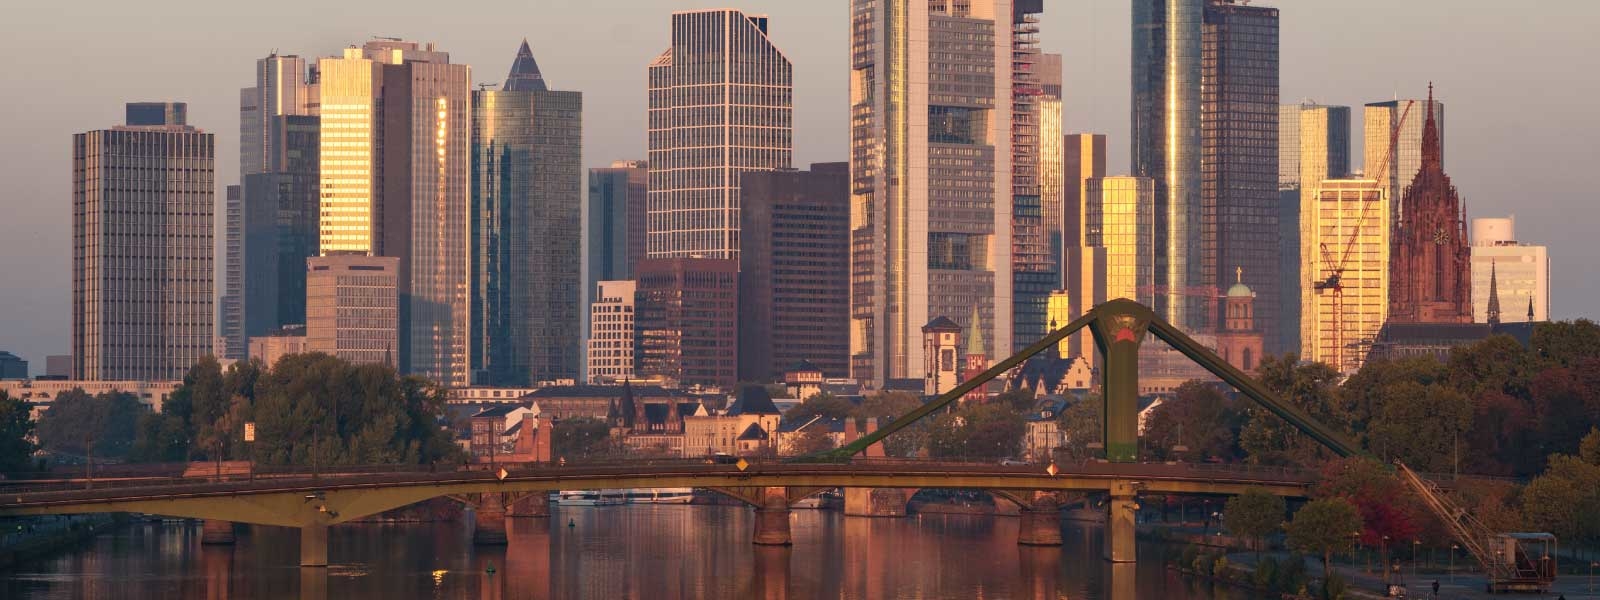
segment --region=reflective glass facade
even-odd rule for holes
[[[767,18],[727,9],[673,13],[671,46],[648,66],[648,135],[649,187],[647,251],[650,258],[689,257],[739,258],[739,177],[744,173],[792,166],[792,66],[767,36]]]
[[[1320,181],[1316,204],[1302,214],[1302,243],[1299,255],[1302,277],[1301,359],[1327,363],[1349,374],[1358,369],[1387,315],[1388,305],[1390,254],[1390,225],[1383,192],[1376,180],[1345,179]],[[1339,280],[1343,290],[1337,299],[1333,289],[1316,290],[1316,282],[1327,280],[1335,272],[1323,257],[1323,245],[1336,250],[1335,261],[1344,261]],[[1342,309],[1335,318],[1335,305],[1342,305]]]
[[[1104,249],[1104,299],[1128,298],[1147,304],[1153,301],[1159,241],[1156,237],[1156,185],[1152,179],[1140,177],[1108,177],[1086,180],[1085,185],[1085,245]]]
[[[1422,141],[1428,106],[1427,99],[1403,99],[1366,104],[1364,108],[1364,176],[1378,178],[1391,202],[1391,222],[1401,223],[1401,202],[1405,189],[1420,171],[1422,164]],[[1433,115],[1440,144],[1440,159],[1442,163],[1446,130],[1444,103],[1436,100],[1432,103]],[[1384,168],[1384,160],[1392,151],[1393,157]]]
[[[73,135],[72,274],[72,340],[73,380],[180,380],[197,359],[213,353],[214,311],[213,292],[215,185],[213,135],[177,122],[183,113],[167,110],[168,124],[118,127]]]
[[[582,190],[581,145],[582,94],[574,91],[473,91],[472,152],[473,300],[472,347],[475,385],[526,386],[542,381],[579,378],[582,359],[580,344],[580,251]]]

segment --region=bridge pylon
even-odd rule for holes
[[[477,545],[507,545],[506,524],[506,509],[504,495],[498,492],[485,492],[480,495],[475,505],[474,518],[473,543]]]

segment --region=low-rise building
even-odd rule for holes
[[[5,351],[0,351],[0,379],[28,379],[28,362],[20,357]]]
[[[267,335],[250,337],[248,343],[248,358],[259,360],[270,369],[281,357],[307,352],[306,328],[302,325],[284,327]]]
[[[0,380],[0,391],[5,391],[11,398],[25,400],[34,404],[32,413],[36,419],[59,394],[80,388],[90,396],[108,392],[126,392],[134,395],[154,412],[161,411],[164,403],[182,384],[182,380],[162,381],[107,381],[22,379],[24,380]]]
[[[746,386],[740,390],[738,398],[728,409],[720,414],[697,415],[684,418],[684,440],[683,457],[693,457],[726,454],[750,455],[763,451],[777,452],[776,444],[770,432],[778,431],[782,416],[763,386]]]

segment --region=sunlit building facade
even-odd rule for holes
[[[963,329],[976,308],[985,327],[986,355],[1001,356],[1012,347],[1013,184],[1012,113],[1013,24],[1019,13],[1010,0],[852,0],[851,5],[851,135],[852,253],[851,326],[852,376],[876,388],[894,379],[923,379],[925,364],[920,328],[938,316],[960,319]]]
[[[521,45],[502,89],[472,91],[472,328],[471,351],[475,385],[526,386],[542,381],[579,378],[583,358],[580,336],[582,200],[582,92],[549,90],[526,41]]]
[[[768,18],[763,15],[747,15],[731,8],[672,13],[671,46],[648,65],[648,134],[649,188],[647,250],[649,258],[695,257],[737,259],[739,246],[739,177],[744,173],[792,166],[792,66],[768,37]]]
[[[356,364],[383,364],[394,366],[400,334],[399,258],[353,255],[317,256],[307,260],[307,321],[305,329],[305,346],[307,351],[325,353]]]
[[[1300,358],[1322,362],[1349,374],[1358,370],[1370,345],[1387,317],[1388,305],[1391,223],[1381,182],[1369,179],[1342,179],[1320,181],[1317,202],[1302,214],[1302,242],[1299,256],[1300,268],[1303,274],[1300,292],[1302,307]],[[1337,274],[1338,291],[1328,283]]]
[[[1156,185],[1153,179],[1142,177],[1105,177],[1085,181],[1086,220],[1085,225],[1085,245],[1105,249],[1104,297],[1108,299],[1127,298],[1149,305],[1153,300],[1159,242],[1156,236]]]
[[[1152,298],[1156,312],[1178,327],[1189,328],[1196,303],[1191,303],[1181,294],[1183,287],[1201,284],[1200,259],[1202,136],[1201,111],[1203,22],[1207,0],[1132,0],[1132,80],[1130,138],[1133,175],[1154,179],[1156,188],[1159,248],[1155,280],[1169,292]]]
[[[1423,133],[1429,106],[1427,99],[1399,99],[1365,105],[1363,129],[1364,141],[1363,172],[1365,177],[1378,179],[1391,203],[1391,223],[1401,223],[1402,200],[1404,192],[1422,167]],[[1446,126],[1443,101],[1434,100],[1432,106],[1440,148],[1442,163]],[[1393,157],[1385,167],[1383,162],[1392,150]]]
[[[1064,250],[1063,257],[1062,288],[1069,291],[1070,312],[1074,319],[1097,304],[1105,301],[1105,253],[1103,248],[1085,246],[1084,241],[1084,227],[1086,206],[1084,192],[1087,180],[1106,176],[1106,134],[1075,133],[1066,135],[1063,141],[1062,233]],[[1081,331],[1069,337],[1069,346],[1074,349],[1076,355],[1085,356],[1092,366],[1094,349],[1092,337],[1086,332]]]
[[[1318,197],[1318,186],[1323,180],[1344,178],[1350,175],[1350,107],[1322,105],[1308,100],[1302,103],[1281,106],[1279,116],[1279,251],[1282,258],[1279,273],[1277,325],[1275,329],[1276,345],[1269,339],[1268,346],[1284,351],[1297,351],[1300,347],[1302,278],[1312,276],[1303,272],[1299,260],[1302,214],[1312,208]]]
[[[71,342],[74,380],[181,380],[196,360],[213,352],[214,313],[213,292],[215,188],[214,135],[187,125],[184,103],[133,103],[128,105],[126,125],[73,135]]]
[[[449,54],[411,41],[375,40],[319,61],[321,129],[321,187],[320,251],[323,255],[356,254],[399,258],[400,332],[397,355],[398,368],[453,388],[470,384],[470,235],[469,214],[471,110],[469,89],[470,68],[449,62]]]
[[[1489,300],[1497,295],[1500,323],[1512,323],[1528,321],[1541,322],[1550,320],[1550,276],[1548,248],[1542,245],[1523,244],[1516,239],[1514,217],[1472,219],[1471,273],[1474,322],[1487,324]],[[1490,293],[1491,273],[1494,280],[1494,295]]]
[[[594,299],[590,305],[590,327],[587,344],[587,382],[594,383],[626,380],[634,377],[635,323],[634,316],[636,284],[631,280],[597,281],[593,295]]]

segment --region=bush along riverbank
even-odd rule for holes
[[[1226,553],[1191,544],[1176,552],[1168,552],[1165,562],[1168,568],[1190,576],[1207,579],[1217,584],[1239,587],[1285,599],[1351,599],[1366,596],[1353,591],[1342,578],[1335,576],[1326,581],[1315,579],[1308,570],[1305,561],[1294,558],[1283,560],[1269,555],[1263,556],[1255,566],[1230,562]]]
[[[7,569],[24,562],[45,557],[93,538],[99,534],[128,522],[129,516],[123,513],[85,515],[30,517],[0,520],[0,569]]]

